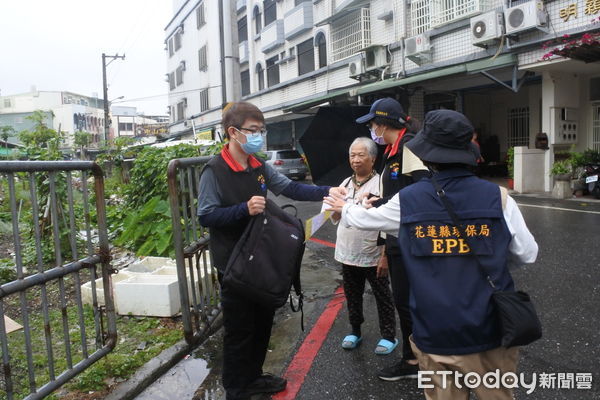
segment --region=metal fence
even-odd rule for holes
[[[12,239],[15,255],[8,261],[16,272],[16,279],[0,285],[0,342],[3,371],[0,377],[0,399],[42,399],[111,351],[116,343],[116,321],[111,285],[111,268],[106,223],[103,174],[99,166],[93,162],[77,161],[0,161],[0,217],[4,227],[12,225]],[[5,316],[13,319],[23,327],[8,333]],[[82,292],[81,283],[90,280],[92,292],[87,294]],[[95,292],[103,286],[103,298]]]
[[[180,294],[182,319],[185,339],[187,343],[192,344],[200,340],[210,327],[220,312],[220,292],[216,269],[212,265],[208,252],[208,247],[210,239],[207,231],[199,223],[196,215],[199,180],[201,169],[211,158],[211,156],[170,160],[168,167],[168,181],[169,197],[173,227],[173,236]]]

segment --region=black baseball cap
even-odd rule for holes
[[[461,113],[451,110],[435,110],[427,113],[425,116],[422,130],[411,140],[405,144],[416,156],[425,161],[443,164],[463,164],[477,166],[477,159],[480,155],[479,150],[471,141],[474,129],[470,121]]]
[[[371,106],[369,113],[363,116],[356,119],[356,122],[362,124],[367,122],[377,117],[381,117],[399,121],[404,124],[406,115],[400,103],[394,99],[389,97],[380,99],[376,100]]]

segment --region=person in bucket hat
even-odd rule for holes
[[[403,165],[405,161],[405,146],[414,136],[418,129],[418,124],[415,120],[405,113],[400,103],[394,99],[387,97],[375,101],[370,108],[369,113],[357,119],[357,123],[364,123],[368,125],[373,140],[380,145],[387,145],[383,159],[379,168],[382,172],[380,178],[381,196],[375,196],[369,199],[368,203],[376,207],[385,203],[400,190],[427,175],[427,171],[424,165],[420,163],[409,171],[403,171]],[[410,346],[409,337],[412,332],[412,322],[409,307],[409,287],[404,264],[401,257],[396,235],[386,235],[380,232],[378,244],[385,244],[378,263],[377,276],[385,276],[389,272],[395,306],[398,313],[402,335],[402,355],[400,360],[378,371],[377,375],[381,380],[392,381],[407,378],[416,378],[418,371],[417,359]],[[379,344],[392,350],[396,347],[397,341],[393,343],[382,339]]]
[[[512,389],[503,385],[464,385],[458,374],[464,375],[470,373],[483,379],[488,373],[496,373],[500,376],[517,371],[518,351],[517,347],[505,348],[501,346],[501,331],[490,300],[493,290],[480,270],[474,254],[493,278],[498,290],[514,290],[514,283],[508,268],[509,264],[534,263],[538,252],[537,243],[528,229],[516,203],[503,188],[475,176],[469,167],[476,166],[478,152],[471,142],[473,127],[463,114],[449,110],[435,110],[426,114],[421,131],[406,145],[431,171],[431,175],[403,189],[384,205],[367,209],[346,204],[336,197],[329,197],[324,201],[341,214],[341,224],[365,230],[378,230],[397,235],[411,289],[410,310],[413,322],[412,348],[418,359],[421,373],[430,385],[423,390],[428,400],[468,399],[471,389],[478,399],[513,399]],[[469,246],[454,225],[434,186],[434,179],[460,219],[466,235],[470,237]]]

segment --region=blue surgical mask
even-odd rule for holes
[[[374,142],[380,145],[384,145],[385,143],[383,136],[383,134],[380,136],[379,137],[376,133],[376,129],[372,127],[368,130],[370,130],[371,137]]]
[[[243,151],[248,154],[252,154],[257,152],[261,150],[263,145],[263,139],[262,135],[258,134],[251,135],[246,135],[246,143],[241,143],[239,142]]]

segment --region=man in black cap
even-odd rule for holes
[[[491,300],[493,290],[480,270],[478,263],[485,268],[500,291],[514,290],[514,284],[507,265],[535,262],[538,246],[526,225],[516,203],[503,189],[492,183],[478,178],[469,170],[469,166],[476,166],[478,152],[471,142],[473,127],[464,115],[451,110],[435,110],[426,115],[423,128],[406,146],[432,170],[432,178],[423,179],[402,190],[383,206],[369,209],[347,205],[334,197],[325,200],[336,211],[341,212],[341,223],[361,229],[397,233],[411,288],[410,308],[413,319],[412,347],[417,356],[427,399],[467,399],[471,388],[479,399],[512,399],[512,389],[500,384],[465,385],[464,375],[470,373],[482,378],[489,373],[497,373],[499,377],[516,371],[518,352],[517,347],[507,348],[501,347],[501,333]],[[435,181],[439,184],[465,229],[469,244],[454,225],[434,186]]]
[[[370,130],[372,139],[380,145],[387,145],[385,152],[380,180],[380,186],[381,198],[373,197],[366,201],[373,206],[378,207],[385,203],[400,190],[414,182],[428,175],[426,167],[421,163],[407,171],[403,171],[404,156],[405,150],[404,145],[416,135],[417,125],[413,119],[405,113],[400,103],[394,99],[389,97],[376,100],[371,107],[369,113],[357,119],[356,123],[367,124]],[[399,317],[402,336],[402,357],[400,361],[379,371],[377,375],[381,380],[394,381],[405,378],[416,378],[418,370],[417,360],[411,348],[409,338],[412,332],[412,324],[409,306],[409,284],[397,239],[395,231],[393,235],[387,235],[382,232],[377,244],[385,244],[384,250],[378,263],[377,276],[385,276],[389,270],[394,301]]]

